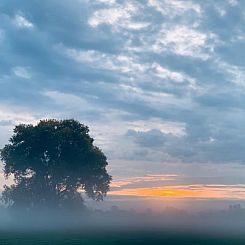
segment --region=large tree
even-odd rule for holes
[[[37,125],[25,124],[21,124],[15,127],[13,136],[10,138],[9,142],[1,151],[1,159],[4,164],[4,171],[5,177],[13,176],[14,180],[14,184],[10,186],[5,186],[2,197],[3,201],[7,204],[13,207],[27,209],[54,208],[78,208],[83,207],[83,200],[81,192],[85,192],[87,196],[96,200],[102,200],[108,191],[111,178],[106,171],[107,161],[106,157],[100,149],[93,145],[93,139],[89,135],[89,131],[88,127],[74,120],[42,120]]]

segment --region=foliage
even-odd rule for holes
[[[81,195],[82,190],[89,197],[96,200],[102,200],[108,191],[111,178],[106,171],[107,161],[106,157],[100,149],[93,145],[93,139],[89,135],[89,131],[88,127],[74,120],[52,120],[42,120],[36,125],[31,125],[21,124],[15,127],[13,136],[9,139],[10,143],[6,145],[1,151],[1,159],[4,164],[4,173],[6,178],[13,174],[14,180],[14,184],[10,186],[5,186],[2,198],[4,203],[14,207],[30,209],[48,208],[52,207],[57,208],[79,208],[83,206],[83,199]]]

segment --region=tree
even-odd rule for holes
[[[81,192],[85,192],[89,198],[101,201],[109,189],[111,177],[106,171],[107,161],[106,157],[100,149],[93,145],[93,139],[89,135],[89,131],[88,127],[74,120],[41,120],[36,126],[29,124],[21,124],[15,127],[13,136],[9,139],[9,144],[5,145],[1,152],[1,159],[4,164],[4,174],[7,179],[11,174],[14,179],[14,184],[10,186],[5,186],[2,196],[4,203],[12,207],[25,209],[56,208],[64,209],[79,208],[84,206]]]

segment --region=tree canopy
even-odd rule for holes
[[[100,149],[93,144],[94,139],[90,137],[88,127],[75,120],[60,120],[50,119],[48,120],[41,120],[37,125],[25,124],[20,124],[14,128],[14,133],[10,139],[8,144],[1,150],[1,159],[4,164],[4,174],[7,179],[11,174],[14,179],[14,184],[10,186],[5,186],[2,197],[4,203],[12,207],[30,209],[51,208],[79,208],[84,206],[81,192],[85,192],[89,198],[101,201],[108,191],[111,177],[107,172],[106,167],[108,164],[106,157]]]

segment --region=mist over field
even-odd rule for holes
[[[42,212],[32,212],[23,214],[21,211],[9,212],[2,208],[0,215],[1,220],[0,225],[0,232],[35,232],[74,231],[86,233],[97,232],[105,232],[105,233],[137,231],[154,231],[166,233],[176,232],[182,234],[200,234],[208,236],[218,235],[219,236],[233,236],[244,237],[245,214],[245,210],[237,205],[232,206],[225,210],[204,212],[190,212],[169,207],[160,213],[156,213],[149,209],[144,212],[138,212],[134,210],[124,210],[114,206],[109,210],[85,210],[81,212],[60,212],[56,210],[46,210]]]

